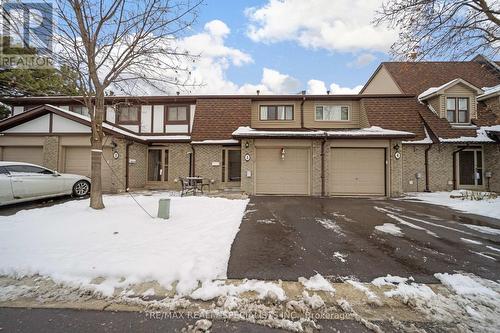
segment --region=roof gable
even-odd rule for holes
[[[359,94],[401,94],[403,93],[401,89],[386,68],[381,64],[376,70],[361,90]]]
[[[431,87],[426,90],[419,95],[418,98],[420,101],[426,100],[435,96],[443,94],[453,87],[459,85],[463,85],[468,89],[480,95],[483,91],[479,88],[473,85],[465,80],[461,78],[456,78],[437,87]]]

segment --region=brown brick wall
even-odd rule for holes
[[[129,188],[142,188],[146,185],[147,167],[147,152],[148,146],[143,144],[135,143],[129,147],[129,157],[131,160],[135,160],[135,163],[129,164]]]
[[[112,171],[111,174],[111,186],[110,191],[113,193],[119,193],[125,191],[126,160],[126,140],[115,138],[113,138],[112,142],[116,143],[116,147],[112,149],[113,153],[118,151],[119,157],[118,159],[112,158],[108,162],[110,165]],[[104,161],[101,163],[105,163]]]
[[[411,192],[424,191],[425,187],[425,169],[424,152],[428,145],[420,145],[416,144],[412,145],[405,144],[403,145],[402,160],[402,184],[404,192]],[[416,174],[420,172],[421,178],[417,180]]]
[[[43,166],[53,170],[58,170],[60,146],[59,148],[59,136],[47,136],[44,138],[43,153]]]
[[[399,146],[399,151],[402,155],[402,145],[400,140],[391,140],[388,150],[389,154],[388,158],[390,165],[390,175],[389,192],[391,197],[395,197],[400,196],[403,192],[402,183],[403,171],[402,173],[403,164],[403,160],[402,156],[398,159],[394,158],[397,151],[393,147]]]
[[[211,181],[211,189],[222,189],[222,153],[223,145],[194,145],[196,162],[195,165],[195,175],[205,178]],[[217,163],[220,165],[212,165],[212,161]]]
[[[485,172],[492,172],[492,177],[489,182],[489,190],[491,191],[500,192],[500,144],[485,144],[484,147]],[[488,182],[485,178],[485,183],[488,188]]]
[[[254,167],[253,167],[255,155],[254,152],[254,139],[245,139],[241,141],[241,159],[242,157],[241,166],[241,190],[248,194],[253,194],[254,190]],[[250,161],[245,161],[245,155],[249,153]],[[245,146],[247,142],[249,146],[247,149]],[[247,176],[247,172],[250,172],[250,177]]]

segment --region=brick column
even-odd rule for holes
[[[254,139],[241,139],[241,159],[242,157],[241,166],[241,190],[246,193],[251,195],[254,194],[254,178],[255,176],[254,171],[255,156],[254,143]],[[250,160],[248,161],[245,160],[245,155],[250,155]],[[244,146],[248,143],[248,148]],[[247,176],[247,172],[250,172],[249,176]]]
[[[403,171],[402,173],[403,165],[403,159],[402,155],[403,153],[403,149],[402,144],[400,140],[390,140],[389,155],[387,158],[390,164],[390,188],[388,193],[391,197],[395,197],[400,196],[403,192],[402,180],[403,176]],[[393,147],[397,145],[399,146],[399,150],[398,150],[401,155],[400,159],[396,159],[395,155],[396,151]]]
[[[43,153],[43,166],[50,169],[54,170],[58,170],[59,160],[59,136],[47,136],[44,138]]]

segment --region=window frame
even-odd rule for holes
[[[141,123],[141,106],[136,104],[131,104],[129,105],[117,105],[115,111],[115,123],[121,125],[140,125]],[[120,120],[121,110],[121,109],[126,107],[129,108],[133,107],[138,109],[137,110],[137,120],[132,121],[130,120]]]
[[[87,112],[89,115],[90,117],[90,113],[86,105],[77,104],[73,104],[68,106],[69,111],[73,112],[80,115],[85,115],[76,111],[75,112],[75,108],[87,108]]]
[[[177,105],[174,104],[164,105],[164,125],[173,124],[179,124],[188,125],[188,131],[189,133],[190,117],[190,105],[181,104]],[[172,108],[179,108],[181,107],[185,107],[186,109],[186,120],[170,120],[169,117],[169,109]]]
[[[4,166],[5,170],[10,174],[17,174],[21,173],[24,174],[29,173],[29,174],[50,175],[55,175],[54,171],[38,166],[33,165],[15,164],[11,164],[13,165],[8,165]],[[33,168],[38,169],[43,172],[35,172],[25,171],[27,172],[11,170],[10,168],[14,168],[16,167]]]
[[[457,96],[446,96],[445,101],[445,112],[446,112],[445,116],[447,121],[452,124],[470,124],[471,122],[471,106],[470,99],[469,97]],[[467,113],[465,122],[461,122],[460,119],[460,112],[466,111],[465,110],[460,110],[459,100],[464,99],[467,101],[467,110],[466,110]],[[455,102],[455,108],[453,109],[449,109],[448,106],[448,100],[454,100]],[[448,118],[448,112],[454,112],[454,117],[452,122]]]
[[[350,122],[352,119],[352,109],[351,105],[347,104],[315,104],[314,107],[314,120],[320,122]],[[323,119],[319,119],[318,120],[316,110],[317,112],[317,107],[340,107],[340,115],[342,118],[342,107],[347,107],[347,120],[341,120],[343,119],[335,120]],[[324,118],[324,113],[323,116]]]
[[[259,116],[259,120],[261,121],[268,122],[266,121],[274,122],[278,121],[279,122],[291,122],[295,120],[295,105],[293,104],[259,104],[258,109]],[[270,119],[269,116],[268,118],[269,114],[268,112],[267,115],[266,119],[262,119],[262,113],[261,111],[263,107],[267,107],[267,108],[271,107],[275,107],[276,109],[276,118],[274,119]],[[279,119],[278,117],[278,113],[277,108],[279,107],[283,107],[285,108],[284,113],[285,119]],[[292,118],[290,119],[286,119],[286,107],[291,107],[292,109]]]

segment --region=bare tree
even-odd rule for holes
[[[377,13],[374,23],[378,25],[386,24],[390,27],[399,31],[399,38],[391,47],[392,54],[398,59],[411,60],[419,60],[427,58],[442,58],[463,60],[479,53],[492,57],[498,55],[500,48],[500,0],[387,0]]]
[[[198,8],[203,0],[58,0],[54,2],[54,13],[56,26],[54,34],[54,62],[70,67],[77,75],[76,81],[90,114],[91,122],[91,185],[90,207],[97,209],[105,208],[102,197],[101,168],[101,157],[103,149],[103,122],[105,114],[105,96],[110,90],[136,94],[140,86],[147,85],[161,91],[173,86],[182,87],[192,84],[189,79],[190,65],[196,57],[176,47],[176,39],[189,29],[197,16]]]

